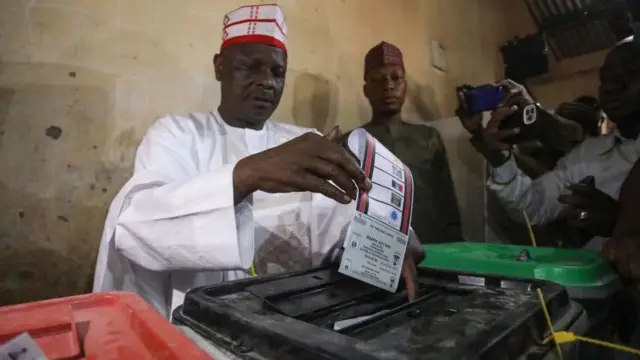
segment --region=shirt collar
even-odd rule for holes
[[[629,143],[634,143],[636,151],[640,153],[640,137],[637,139],[628,139],[623,137],[618,130],[614,130],[614,131],[608,138],[609,142],[605,149],[600,155],[605,155],[609,153],[617,147],[624,144]]]

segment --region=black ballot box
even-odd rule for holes
[[[556,351],[554,343],[542,341],[551,334],[535,289],[542,289],[556,331],[567,330],[583,335],[588,323],[583,307],[569,299],[566,290],[557,284],[487,276],[474,275],[472,283],[462,274],[425,268],[418,269],[419,295],[417,301],[409,302],[401,284],[397,293],[391,293],[338,273],[336,269],[326,267],[301,272],[241,280],[213,286],[193,289],[186,296],[184,304],[173,312],[173,323],[190,328],[208,341],[231,352],[241,359],[263,360],[353,360],[486,359],[490,360],[513,359],[555,359]],[[566,343],[563,347],[564,359],[575,358],[575,345]]]

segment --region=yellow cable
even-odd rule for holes
[[[640,350],[633,348],[617,344],[607,342],[595,339],[574,335],[575,339],[585,342],[590,343],[601,346],[606,347],[623,352],[627,352],[636,355],[640,355]]]
[[[537,292],[546,321],[550,331],[551,336],[555,337],[555,331],[553,326],[552,321],[548,312],[542,291],[538,287]],[[537,247],[535,236],[529,219],[527,213],[523,210],[523,214],[527,227],[532,244],[533,248]],[[563,360],[563,355],[562,350],[558,342],[555,340],[556,349],[558,353],[558,359]]]
[[[555,342],[560,344],[572,342],[576,341],[580,341],[593,344],[623,352],[627,352],[636,355],[640,355],[640,349],[637,349],[621,345],[600,340],[576,335],[574,333],[563,331],[559,332],[555,332],[552,336],[547,337],[542,343],[546,343],[554,339]]]
[[[533,248],[537,246],[535,236],[529,219],[528,216],[525,211],[523,211],[523,215],[526,223],[529,234],[532,244]]]
[[[552,337],[556,340],[556,333],[553,326],[550,316],[548,312],[542,291],[538,287],[537,291],[538,297],[540,301],[543,312],[548,326]],[[563,355],[562,350],[558,341],[554,341],[555,343],[556,349],[558,353],[558,359],[563,360]]]
[[[552,335],[545,339],[543,343],[546,343],[553,338],[558,352],[558,359],[563,360],[563,355],[560,344],[578,341],[589,343],[623,352],[630,353],[636,355],[640,355],[640,349],[637,349],[621,345],[600,340],[576,335],[574,333],[565,331],[555,332],[544,298],[542,291],[537,289],[538,296],[546,321]],[[523,210],[523,213],[532,243],[533,247],[536,247],[536,240],[529,220],[527,214]]]

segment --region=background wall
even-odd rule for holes
[[[148,127],[162,114],[209,110],[216,106],[219,90],[212,73],[211,59],[219,46],[223,14],[247,2],[226,0],[0,0],[0,303],[10,303],[83,292],[91,279],[96,253],[108,204],[129,176],[135,149]],[[503,71],[497,46],[514,35],[509,23],[519,16],[511,10],[506,18],[503,11],[513,0],[278,0],[288,19],[290,59],[286,91],[277,115],[278,120],[326,130],[337,123],[348,129],[366,122],[370,113],[361,93],[363,57],[367,49],[385,39],[403,49],[410,81],[407,117],[415,121],[429,121],[451,115],[455,107],[454,86],[460,83],[482,83],[499,78]],[[430,41],[437,40],[445,47],[448,70],[444,75],[430,69]]]
[[[556,61],[551,51],[549,51],[550,67],[549,73],[529,80],[528,85],[538,101],[549,109],[555,109],[560,103],[572,100],[580,96],[586,95],[597,96],[599,80],[598,72],[609,50],[560,61]],[[507,18],[507,24],[513,36],[524,36],[536,32],[536,26],[532,17],[528,15],[525,2],[517,0],[506,3],[505,11],[514,15]]]
[[[563,102],[570,101],[580,96],[587,95],[598,97],[599,75],[599,69],[604,61],[605,57],[609,50],[591,54],[572,59],[568,59],[561,62],[553,62],[550,64],[551,72],[547,75],[532,79],[529,84],[538,101],[547,107],[553,109]]]

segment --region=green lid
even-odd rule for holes
[[[596,252],[584,250],[562,249],[552,248],[466,242],[434,244],[424,246],[427,256],[420,266],[424,267],[478,274],[495,275],[518,278],[543,280],[560,284],[569,290],[579,290],[586,297],[585,290],[589,293],[588,297],[597,296],[598,291],[603,296],[607,296],[619,286],[618,278],[609,264]],[[519,256],[525,249],[528,254],[528,260],[518,260]]]

